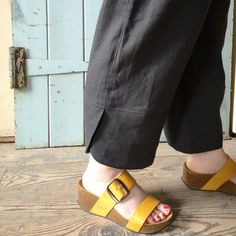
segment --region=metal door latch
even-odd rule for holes
[[[27,86],[26,67],[26,62],[25,64],[26,56],[25,49],[21,47],[9,47],[10,60],[9,63],[10,82],[10,88],[22,88]]]

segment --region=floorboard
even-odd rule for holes
[[[0,143],[0,235],[18,235],[43,235],[47,236],[72,235],[84,235],[88,236],[93,235],[139,235],[126,230],[118,225],[100,217],[89,214],[81,210],[76,200],[76,194],[75,183],[81,176],[86,167],[89,155],[84,153],[84,146],[78,147],[44,148],[38,149],[15,150],[15,143]],[[158,147],[153,165],[141,170],[128,170],[143,188],[157,197],[162,201],[172,206],[175,214],[174,220],[169,227],[156,235],[184,235],[188,236],[197,235],[209,235],[213,236],[226,235],[236,235],[236,197],[226,195],[222,193],[197,191],[190,190],[182,183],[181,178],[182,165],[187,155],[176,151],[166,143],[160,143]],[[236,139],[224,140],[224,150],[236,160]]]

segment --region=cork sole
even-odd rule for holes
[[[91,214],[96,215],[96,214],[91,213],[90,210],[99,198],[95,195],[85,189],[82,184],[82,180],[80,178],[80,180],[76,182],[77,191],[77,195],[78,199],[77,198],[78,203],[83,210]],[[143,225],[138,233],[154,233],[163,229],[169,224],[173,216],[173,212],[171,210],[171,212],[167,217],[165,220],[152,224],[148,224],[144,223],[144,225]],[[125,227],[127,225],[128,221],[117,212],[115,208],[113,208],[106,217],[101,216],[97,215],[98,216],[108,219],[120,225],[133,232],[137,233],[138,232],[132,230]]]
[[[200,189],[215,175],[213,174],[201,174],[193,171],[188,168],[185,161],[183,168],[183,173],[181,177],[182,180],[184,184],[192,190],[207,191],[220,192],[231,195],[236,196],[236,184],[235,184],[231,181],[230,180],[224,183],[221,187],[216,190],[204,190]]]

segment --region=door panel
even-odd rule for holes
[[[48,81],[47,76],[36,76],[28,78],[28,84],[27,88],[19,89],[15,89],[14,94],[14,99],[15,105],[14,109],[15,115],[16,143],[16,149],[39,147],[48,147]],[[27,58],[42,59],[47,59],[47,41],[46,12],[46,1],[39,0],[35,1],[23,0],[12,0],[13,30],[13,46],[18,47],[24,47],[26,50]]]
[[[82,71],[77,73],[69,73],[54,75],[49,75],[49,112],[50,146],[58,146],[83,144],[83,75]],[[83,0],[59,0],[48,0],[48,59],[63,60],[72,60],[83,61]]]
[[[91,50],[94,34],[98,17],[100,8],[101,8],[102,2],[102,0],[95,0],[97,1],[91,0],[86,0],[84,1],[85,23],[85,61],[88,63]]]
[[[12,0],[13,32],[13,46],[18,47],[24,47],[26,51],[27,61],[26,59],[28,84],[27,88],[19,89],[15,89],[15,113],[16,135],[16,149],[59,146],[80,145],[84,144],[83,96],[84,82],[84,72],[87,68],[84,62],[84,37],[83,0],[70,0],[70,2],[63,0],[39,0],[35,1],[27,0]]]
[[[228,21],[226,34],[224,46],[222,52],[224,71],[225,69],[225,78],[226,76],[225,84],[226,86],[224,99],[221,108],[221,114],[223,129],[224,138],[229,140],[232,129],[232,124],[233,120],[230,119],[231,108],[232,110],[231,104],[233,100],[231,96],[232,90],[232,83],[233,85],[232,78],[232,66],[232,62],[233,40],[233,29],[234,17],[233,13],[234,11],[235,1],[230,1],[230,5],[228,17]]]

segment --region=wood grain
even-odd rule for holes
[[[88,155],[84,153],[84,146],[78,147],[47,148],[39,149],[15,150],[15,145],[11,143],[9,144],[0,144],[0,235],[43,235],[47,236],[56,235],[129,235],[138,235],[121,227],[115,223],[94,215],[91,215],[81,209],[77,203],[76,194],[75,183],[82,175],[86,167],[88,160]],[[236,197],[214,192],[193,191],[187,188],[182,182],[180,178],[182,169],[182,165],[187,155],[176,151],[166,143],[160,143],[156,153],[156,157],[153,165],[141,170],[130,170],[130,172],[144,189],[157,197],[162,201],[171,205],[175,214],[174,220],[169,227],[165,229],[157,235],[218,235],[236,235]],[[236,139],[224,141],[224,149],[236,160]]]
[[[13,136],[3,136],[1,137],[0,138],[0,143],[6,143],[15,142],[15,137]]]

